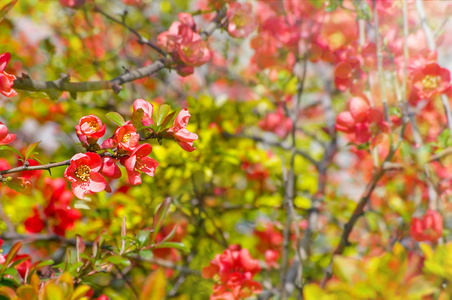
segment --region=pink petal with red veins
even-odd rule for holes
[[[0,55],[0,72],[3,72],[10,60],[11,56],[11,54],[7,52]]]
[[[76,182],[71,182],[71,188],[73,193],[77,198],[82,199],[84,198],[86,193],[89,193],[88,186],[87,182],[79,181],[74,181]]]
[[[365,120],[367,116],[367,113],[370,108],[368,101],[360,97],[355,97],[350,100],[349,105],[349,110],[356,122],[361,122]]]
[[[100,174],[96,172],[92,172],[91,170],[90,175],[89,183],[88,187],[90,191],[94,192],[98,192],[103,191],[106,187],[106,181],[104,177]]]

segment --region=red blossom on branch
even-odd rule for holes
[[[136,147],[129,157],[126,158],[124,162],[128,175],[130,181],[132,185],[136,185],[141,184],[141,177],[139,171],[153,177],[158,164],[153,158],[147,157],[152,151],[152,146],[149,144],[143,144],[137,147]]]
[[[102,163],[100,156],[96,153],[88,152],[86,153],[80,153],[73,156],[69,166],[65,171],[64,176],[71,184],[72,191],[77,198],[83,199],[86,193],[96,193],[104,190],[107,186],[105,178],[99,173]]]
[[[93,115],[89,115],[81,118],[78,125],[75,126],[76,132],[79,139],[84,144],[92,145],[96,143],[98,139],[102,137],[105,133],[106,127],[97,116]]]
[[[252,31],[254,31],[257,25],[256,19],[253,13],[252,6],[250,3],[246,3],[242,4],[237,2],[235,2],[230,5],[226,14],[229,22],[228,27],[228,31],[231,36],[239,38],[244,38],[248,36]]]

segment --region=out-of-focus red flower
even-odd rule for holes
[[[106,182],[104,177],[99,173],[102,163],[100,156],[96,153],[89,152],[85,153],[80,153],[73,156],[69,167],[65,171],[64,176],[71,184],[72,191],[77,198],[83,199],[86,193],[94,193],[102,191],[106,188]]]
[[[283,107],[278,107],[276,111],[266,115],[265,118],[258,123],[259,127],[264,130],[273,132],[280,137],[283,138],[285,137],[291,132],[293,123],[289,117],[286,117],[282,108]]]
[[[241,299],[249,297],[254,294],[258,294],[262,291],[262,287],[259,283],[252,280],[253,276],[257,274],[261,270],[258,260],[252,258],[248,250],[240,248],[240,245],[232,245],[221,254],[217,254],[213,260],[211,260],[209,266],[204,267],[202,271],[202,276],[207,279],[211,278],[216,281],[213,288],[213,293],[210,297],[211,300],[216,299]]]
[[[443,219],[441,215],[435,210],[429,209],[424,216],[420,219],[414,217],[411,221],[410,232],[411,237],[415,240],[420,242],[425,241],[435,242],[442,236],[443,226]]]
[[[412,82],[412,87],[414,91],[416,96],[420,99],[431,99],[435,96],[446,92],[450,87],[450,72],[446,69],[441,67],[435,62],[428,62],[425,66],[421,68],[413,75]]]
[[[43,215],[41,215],[37,207],[34,207],[33,211],[33,215],[28,218],[25,222],[25,227],[28,232],[39,233],[45,228],[46,223],[51,226],[52,229],[56,234],[64,236],[66,231],[67,230],[72,228],[75,221],[81,218],[81,214],[78,210],[74,209],[69,206],[70,202],[73,198],[73,194],[68,190],[66,190],[66,181],[62,178],[58,178],[53,180],[50,178],[46,178],[43,190],[43,195],[46,199],[50,199],[43,211]]]
[[[243,3],[233,2],[229,7],[226,14],[229,22],[228,27],[228,31],[231,36],[239,38],[244,38],[248,36],[255,29],[257,25],[256,19],[253,13],[252,6],[250,3]]]
[[[45,224],[43,220],[41,218],[37,207],[33,207],[33,215],[25,220],[24,224],[27,231],[33,233],[37,233],[41,232],[44,228]]]
[[[366,98],[364,96],[360,97],[354,97],[348,101],[348,111],[342,112],[337,116],[335,128],[339,131],[350,133],[355,135],[355,142],[360,143],[365,143],[369,141],[371,137],[380,134],[378,133],[388,132],[389,126],[384,120],[383,114],[379,109],[371,108]]]
[[[7,52],[0,55],[0,93],[5,96],[8,97],[12,97],[16,95],[17,95],[17,92],[11,87],[14,85],[14,81],[16,78],[16,76],[9,74],[4,71],[11,58],[11,54]]]
[[[157,42],[159,47],[173,55],[173,60],[176,62],[182,63],[188,66],[195,67],[200,66],[209,61],[211,57],[211,53],[207,46],[207,44],[196,30],[196,25],[191,15],[186,13],[179,13],[179,21],[173,22],[168,31],[160,33],[157,38]],[[181,69],[181,74],[192,74],[191,69]]]
[[[16,135],[14,134],[9,134],[8,127],[1,122],[0,123],[0,145],[5,145],[11,143],[14,139],[15,141]]]

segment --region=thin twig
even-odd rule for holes
[[[97,5],[94,7],[94,11],[99,13],[106,17],[108,19],[121,25],[127,29],[135,35],[138,39],[138,43],[147,45],[159,53],[163,56],[166,57],[167,53],[157,46],[155,45],[147,39],[145,38],[134,29],[129,26],[124,22],[126,21],[121,21],[113,17],[106,13],[102,10]]]

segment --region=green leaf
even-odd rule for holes
[[[125,125],[125,121],[124,119],[119,113],[115,112],[110,112],[105,115],[110,121],[111,121],[115,123],[119,126],[123,126]]]
[[[2,274],[12,261],[17,254],[20,249],[22,245],[21,242],[16,242],[11,248],[5,259],[5,263],[4,263],[2,268],[0,271],[1,275]]]
[[[19,154],[19,157],[23,159],[23,157],[21,153],[16,149],[6,145],[2,145],[4,146],[0,146],[0,150],[6,150],[16,153],[18,156]]]
[[[42,165],[45,163],[41,160],[35,157],[34,156],[34,152],[33,155],[29,158],[31,158],[36,161]],[[49,171],[50,173],[50,168]]]
[[[152,242],[154,242],[156,234],[157,234],[162,224],[168,210],[171,204],[172,199],[168,196],[162,203],[156,213],[154,217],[153,224],[153,228],[154,230],[153,235]]]
[[[42,141],[37,142],[32,144],[31,144],[27,147],[25,155],[24,160],[27,160],[35,149],[39,144]]]
[[[150,231],[148,230],[143,230],[139,231],[136,237],[137,241],[138,241],[139,245],[140,248],[146,244],[149,239],[150,235]]]
[[[138,252],[140,253],[139,254],[142,258],[147,259],[152,259],[153,255],[153,252],[150,250],[143,250]]]
[[[167,116],[171,108],[170,106],[166,104],[161,104],[157,112],[157,126],[161,126],[163,122]]]
[[[141,127],[142,125],[141,121],[144,114],[144,112],[142,108],[140,108],[138,109],[132,113],[131,121],[134,127],[137,128]]]
[[[172,248],[184,251],[184,252],[189,253],[190,250],[182,243],[178,242],[164,242],[166,243],[161,243],[155,246],[154,248]]]
[[[41,261],[37,263],[35,263],[35,269],[39,269],[44,267],[47,266],[54,264],[54,261],[50,259],[48,260]]]
[[[172,119],[176,112],[177,111],[174,111],[172,112],[166,116],[161,125],[161,128],[164,128]]]
[[[104,261],[111,263],[115,265],[119,265],[120,264],[124,266],[130,266],[131,263],[130,262],[128,259],[119,255],[115,255],[107,257]]]

